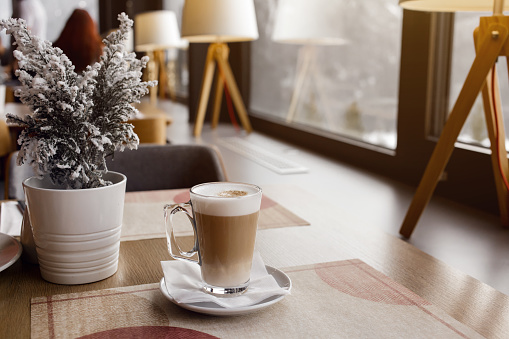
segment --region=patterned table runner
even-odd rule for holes
[[[162,238],[166,237],[164,225],[163,208],[165,204],[178,203],[183,203],[189,201],[189,189],[182,189],[178,190],[164,190],[126,193],[121,241],[156,238]],[[294,226],[302,226],[309,225],[309,223],[291,212],[279,204],[264,195],[262,201],[258,225],[258,229],[263,229]],[[184,236],[193,235],[192,227],[186,217],[177,215],[175,233],[178,236]]]
[[[358,259],[289,268],[285,270],[293,282],[292,293],[280,302],[258,312],[238,317],[219,317],[203,315],[185,310],[168,301],[159,290],[159,283],[63,295],[33,298],[31,302],[31,334],[33,338],[78,337],[98,338],[111,337],[169,337],[181,335],[196,338],[278,338],[319,337],[328,338],[337,337],[356,338],[360,337],[385,338],[483,338],[479,334],[451,317],[441,310],[363,262]]]

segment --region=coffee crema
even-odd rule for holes
[[[218,194],[219,197],[237,197],[246,196],[248,193],[246,191],[238,190],[226,190],[228,191],[223,191],[219,193]]]

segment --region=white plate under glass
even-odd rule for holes
[[[179,303],[168,293],[165,282],[165,278],[163,277],[160,282],[160,289],[164,296],[172,302],[181,307],[188,310],[200,313],[218,316],[225,316],[242,315],[254,312],[260,310],[276,303],[283,299],[286,295],[279,295],[273,296],[253,305],[235,308],[226,308],[211,302],[181,303]],[[292,286],[290,278],[283,272],[270,266],[266,265],[267,272],[274,277],[279,286],[290,291]]]

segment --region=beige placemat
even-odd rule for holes
[[[120,337],[170,337],[180,335],[196,338],[218,337],[223,338],[331,338],[335,337],[356,338],[483,338],[479,334],[451,317],[441,310],[358,259],[290,268],[285,270],[293,282],[292,294],[275,304],[258,312],[239,317],[218,317],[202,315],[185,310],[168,301],[159,290],[159,284],[143,285],[80,293],[33,298],[31,302],[31,334],[33,338],[75,338],[87,335],[91,338]]]
[[[178,190],[164,190],[126,193],[121,240],[123,241],[166,237],[164,223],[163,209],[164,205],[174,203],[183,203],[189,201],[189,189],[180,189]],[[273,228],[295,226],[305,226],[310,224],[307,221],[299,217],[265,195],[262,198],[260,214],[258,224],[258,230]],[[183,236],[194,235],[190,224],[186,217],[182,215],[178,215],[176,221],[175,234],[178,236]]]

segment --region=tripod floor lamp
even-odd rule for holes
[[[342,20],[338,19],[338,14],[341,10],[342,1],[334,0],[280,0],[278,4],[274,32],[271,40],[281,43],[302,45],[299,54],[295,80],[292,96],[286,119],[289,124],[294,120],[302,90],[306,81],[313,80],[318,88],[318,94],[324,102],[324,90],[319,85],[319,78],[317,72],[316,46],[337,45],[343,45],[349,43],[345,36]],[[331,121],[328,107],[324,107],[326,119],[329,125]]]
[[[415,10],[451,12],[460,11],[493,11],[493,15],[488,17],[481,17],[479,26],[474,33],[476,56],[455,104],[449,116],[434,150],[400,229],[400,233],[405,237],[410,237],[423,211],[430,199],[440,177],[452,153],[457,138],[478,94],[482,92],[485,115],[491,147],[491,158],[500,211],[501,223],[505,226],[509,226],[509,184],[506,180],[509,176],[507,153],[505,146],[505,132],[502,121],[502,112],[496,75],[495,64],[498,56],[509,56],[509,17],[503,15],[504,4],[503,0],[400,0],[400,4],[403,8]]]
[[[225,89],[230,93],[242,125],[247,132],[251,132],[252,128],[239,90],[229,63],[229,53],[228,42],[252,41],[258,38],[258,31],[253,0],[186,0],[183,8],[182,27],[182,37],[186,39],[191,43],[210,43],[206,59],[200,97],[194,130],[194,136],[200,136],[202,130],[214,75],[217,66],[219,71],[216,75],[216,86],[212,127],[216,127],[218,123],[223,91]]]
[[[164,96],[166,80],[165,62],[164,51],[170,49],[185,48],[187,42],[181,39],[176,16],[174,12],[165,10],[147,12],[136,15],[134,22],[135,32],[135,50],[139,52],[146,52],[150,59],[147,69],[148,69],[149,80],[154,80],[159,79],[158,86],[161,92],[163,98]],[[150,89],[150,103],[155,106],[157,99],[157,88],[155,87]]]

